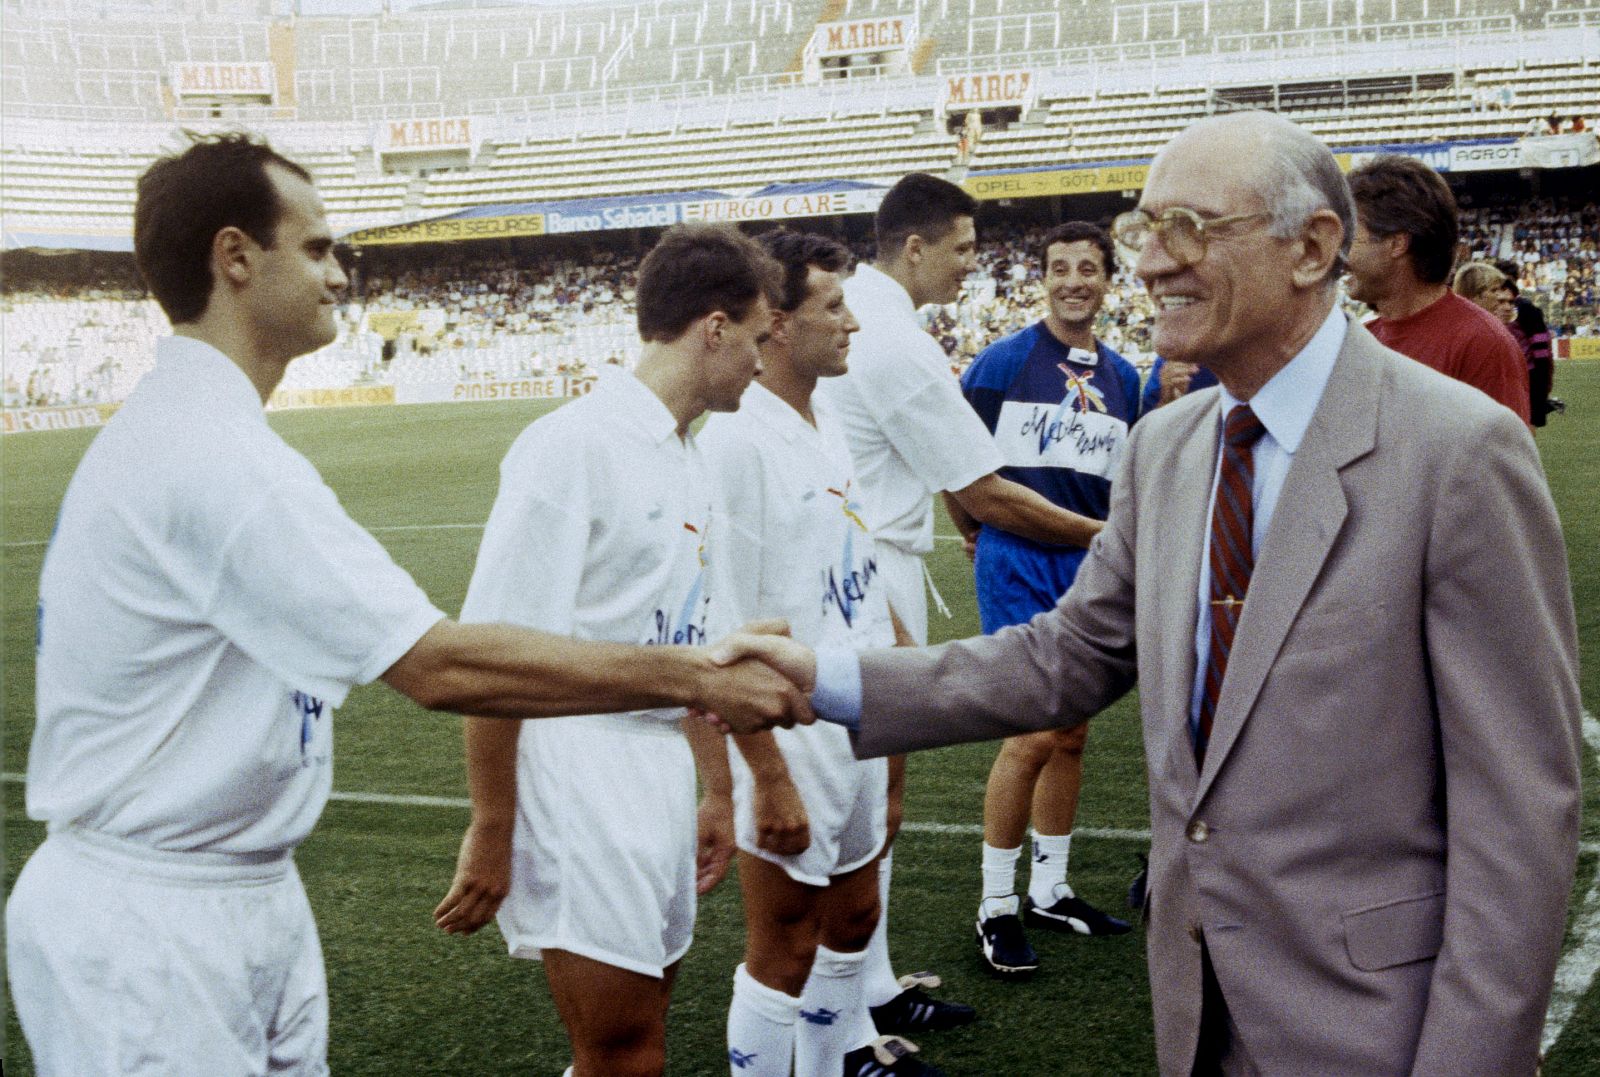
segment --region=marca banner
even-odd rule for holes
[[[338,388],[323,388],[279,389],[272,394],[267,405],[269,409],[387,405],[396,403],[395,386],[384,385],[380,386],[354,386]]]
[[[726,222],[752,221],[837,215],[851,213],[875,212],[885,193],[885,189],[860,189],[840,191],[767,195],[755,197],[722,199],[681,203],[683,221]]]
[[[223,97],[227,96],[272,97],[275,91],[275,79],[273,67],[269,62],[179,62],[171,65],[170,85],[175,96]]]
[[[94,428],[100,426],[115,412],[117,405],[89,405],[85,406],[6,409],[0,413],[0,429],[6,434],[36,431]]]
[[[557,399],[586,392],[589,379],[568,379],[563,374],[515,379],[489,379],[449,382],[408,383],[395,386],[396,402],[401,404],[548,399]]]
[[[1023,70],[1004,70],[984,73],[971,73],[947,76],[941,92],[940,108],[943,113],[1010,107],[1028,108],[1034,100],[1036,82],[1031,72]]]
[[[469,152],[475,147],[472,117],[459,117],[384,121],[378,127],[374,141],[375,149],[381,154],[437,152],[460,150]]]
[[[1149,169],[1148,163],[1078,167],[1040,171],[969,176],[961,185],[976,198],[983,200],[1136,190],[1142,189]]]
[[[811,53],[817,57],[883,52],[908,49],[915,38],[915,21],[904,17],[894,17],[819,24],[813,36]]]
[[[348,242],[358,245],[373,245],[546,235],[546,218],[543,212],[510,216],[459,218],[416,222],[360,230],[345,237]]]

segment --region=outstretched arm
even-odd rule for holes
[[[462,624],[442,619],[382,676],[389,685],[427,708],[497,718],[523,718],[627,711],[667,706],[692,707],[718,714],[733,730],[744,732],[813,721],[806,696],[771,670],[753,662],[717,665],[706,648],[652,647],[579,640],[504,624]]]

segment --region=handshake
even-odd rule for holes
[[[696,697],[689,711],[725,733],[748,734],[779,727],[810,724],[817,719],[808,700],[816,681],[815,652],[789,637],[786,621],[759,621],[748,624],[704,652],[698,659],[702,663]]]

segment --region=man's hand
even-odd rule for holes
[[[808,699],[809,689],[800,689],[780,671],[763,660],[758,652],[746,657],[724,652],[727,640],[713,652],[712,663],[703,675],[699,699],[691,711],[709,720],[724,733],[744,734],[765,731],[777,726],[785,728],[812,723],[816,720]],[[762,636],[735,636],[728,639],[776,640],[782,637]]]
[[[727,874],[735,849],[735,835],[732,799],[725,795],[708,794],[701,799],[697,819],[696,892],[704,896],[720,883]]]
[[[754,781],[753,803],[758,847],[778,855],[791,856],[804,852],[810,843],[808,816],[800,795],[791,778],[787,774]]]
[[[815,687],[816,675],[816,658],[813,650],[785,636],[751,634],[741,632],[731,635],[712,648],[712,660],[719,665],[729,665],[754,659],[779,672],[798,690],[808,696]]]
[[[512,835],[511,826],[487,826],[473,822],[464,834],[452,887],[433,913],[436,925],[447,934],[471,935],[492,919],[510,888]]]
[[[1181,397],[1187,393],[1191,381],[1198,368],[1197,364],[1165,358],[1159,377],[1159,385],[1158,406],[1167,404]]]

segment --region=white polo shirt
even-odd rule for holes
[[[851,340],[848,374],[819,381],[814,399],[824,400],[843,423],[867,508],[867,521],[877,540],[920,555],[933,550],[933,492],[960,489],[1003,467],[1004,460],[991,435],[963,397],[942,348],[919,324],[910,296],[896,281],[868,264],[861,264],[844,285],[846,303],[862,327]]]
[[[211,346],[182,336],[159,340],[156,364],[91,445],[70,483],[40,577],[37,720],[28,762],[27,813],[56,827],[74,825],[162,850],[256,853],[290,849],[306,836],[323,808],[331,786],[332,712],[354,685],[377,679],[443,616],[373,538],[349,518],[314,468],[268,427],[257,390],[238,366]]]
[[[759,617],[787,618],[794,638],[811,646],[826,643],[858,649],[894,645],[887,588],[880,583],[874,548],[843,430],[825,404],[814,400],[815,428],[766,387],[754,382],[745,393],[738,412],[711,416],[699,437],[727,513],[724,549],[730,614],[739,623]]]
[[[618,371],[606,374],[587,395],[530,424],[502,461],[499,493],[487,525],[462,614],[462,621],[503,621],[582,639],[644,644],[697,645],[708,642],[712,615],[709,539],[713,521],[711,487],[693,437],[679,438],[674,418],[663,403],[631,373]],[[681,718],[681,707],[631,713],[665,720]]]

